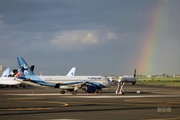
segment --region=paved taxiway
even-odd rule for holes
[[[77,95],[66,94],[64,95],[59,94],[59,89],[43,89],[31,87],[26,89],[18,88],[20,89],[10,88],[0,88],[0,120],[24,119],[29,120],[76,120],[111,120],[109,119],[117,120],[121,119],[136,120],[180,120],[180,89],[177,87],[168,87],[158,86],[160,87],[150,86],[134,85],[134,86],[125,84],[125,94],[121,95],[115,95],[116,85],[108,89],[104,89],[102,94],[87,94],[82,91]],[[140,89],[141,93],[139,95],[135,92]]]

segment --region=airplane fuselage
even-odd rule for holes
[[[39,76],[37,77],[41,78],[44,82],[57,84],[57,83],[65,85],[61,87],[66,87],[65,84],[69,85],[70,84],[75,84],[77,81],[77,83],[82,82],[89,82],[93,83],[93,82],[97,84],[98,83],[100,87],[104,88],[109,87],[112,85],[111,81],[107,78],[103,76]]]
[[[120,77],[118,81],[121,82],[136,82],[136,78],[134,77]]]

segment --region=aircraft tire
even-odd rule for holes
[[[132,82],[132,85],[135,85],[136,83],[137,82]]]
[[[73,91],[72,94],[75,95],[77,94],[77,91]]]
[[[65,94],[65,91],[63,90],[59,92],[62,94]]]
[[[94,92],[99,93],[101,94],[102,93],[101,89],[98,89]]]

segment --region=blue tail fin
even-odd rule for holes
[[[2,77],[8,77],[10,73],[10,68],[5,68],[7,69],[3,72]]]
[[[17,57],[18,64],[20,69],[24,75],[34,75],[33,71],[31,70],[29,66],[22,57]]]

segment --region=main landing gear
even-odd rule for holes
[[[75,95],[79,92],[76,91],[71,92],[73,95]]]
[[[61,94],[65,94],[65,91],[63,90],[60,91]]]
[[[74,95],[76,95],[78,93],[77,90],[75,91],[68,91]],[[60,91],[61,94],[65,94],[65,91],[63,90]]]
[[[100,93],[101,94],[102,93],[101,89],[96,89],[95,93]]]

